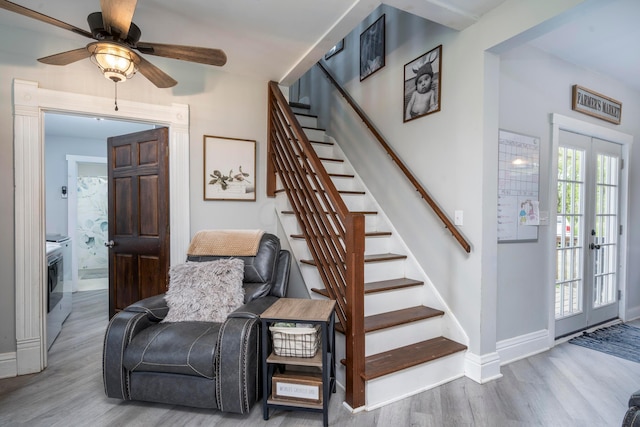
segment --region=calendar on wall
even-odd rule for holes
[[[498,189],[498,216],[497,220],[498,232],[498,243],[533,241],[538,240],[539,211],[539,200],[540,138],[529,136],[500,129],[499,134]]]

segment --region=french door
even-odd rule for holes
[[[619,216],[620,196],[621,145],[588,136],[561,130],[557,155],[558,161],[557,216],[556,231],[555,336],[560,337],[618,317],[619,237],[621,233]]]

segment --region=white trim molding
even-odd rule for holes
[[[489,353],[482,355],[477,355],[468,351],[467,352],[465,358],[465,376],[466,376],[480,384],[495,380],[502,377],[500,370],[500,357],[497,352]]]
[[[549,331],[545,329],[516,337],[500,341],[496,343],[496,349],[500,359],[501,366],[533,355],[539,353],[549,350]]]
[[[46,367],[47,359],[46,339],[45,232],[45,220],[43,116],[45,112],[60,112],[109,118],[124,119],[163,125],[169,127],[171,263],[181,262],[190,239],[189,184],[189,106],[182,104],[174,104],[167,106],[123,100],[119,102],[119,110],[114,112],[112,99],[80,94],[69,93],[39,88],[37,82],[17,80],[13,81],[14,133],[15,209],[16,331],[16,374],[20,375],[38,372]]]
[[[16,377],[17,373],[16,352],[11,352],[5,353],[0,354],[0,379],[12,377]]]

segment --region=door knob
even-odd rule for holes
[[[596,249],[596,250],[601,248],[601,245],[596,244],[592,243],[589,246],[591,250]]]
[[[109,241],[104,243],[105,247],[109,248],[113,248],[115,244],[113,240],[111,240]]]

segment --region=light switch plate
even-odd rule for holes
[[[454,224],[458,226],[462,226],[463,224],[463,211],[461,210],[456,210],[454,214]]]

